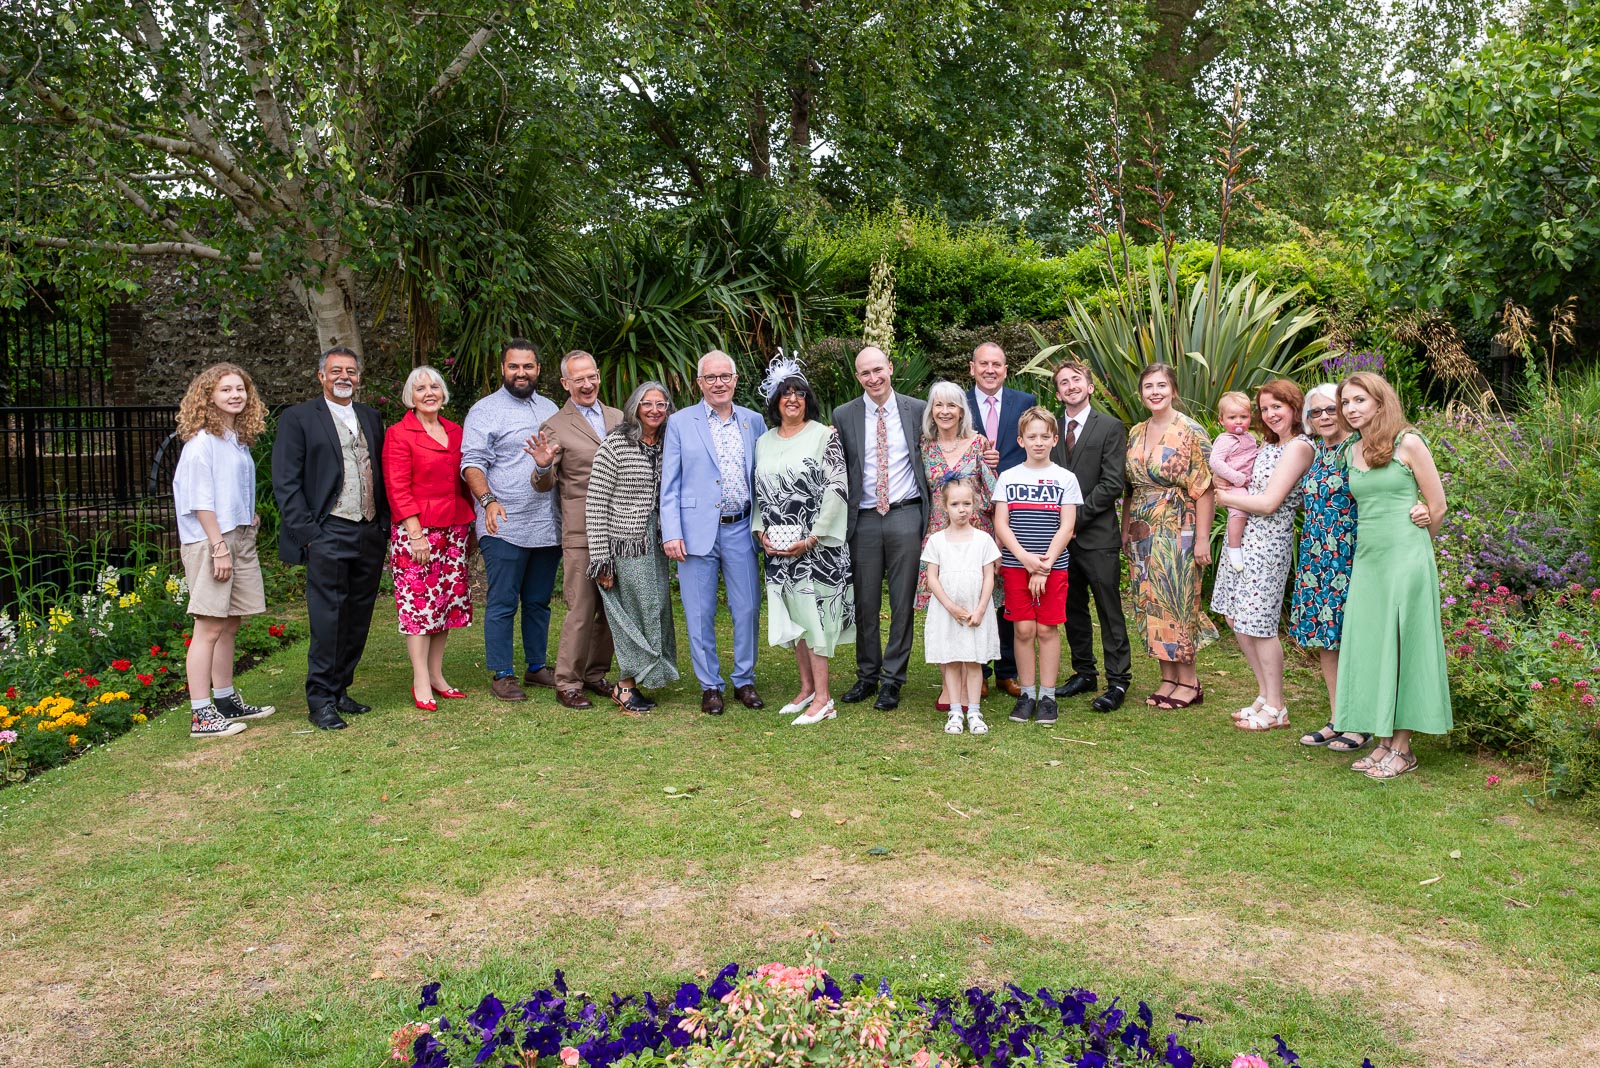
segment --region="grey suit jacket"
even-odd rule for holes
[[[1085,500],[1078,510],[1072,547],[1088,550],[1120,549],[1120,526],[1115,506],[1124,494],[1127,444],[1127,429],[1116,417],[1090,407],[1072,453],[1068,456],[1064,430],[1052,452],[1051,461],[1073,473],[1078,480]]]
[[[848,516],[847,538],[854,536],[864,480],[863,476],[867,450],[865,438],[866,399],[860,396],[833,409],[833,420],[846,460],[850,509]],[[894,392],[893,397],[897,406],[920,498],[920,528],[926,532],[929,519],[931,496],[926,469],[921,456],[921,430],[926,402]]]

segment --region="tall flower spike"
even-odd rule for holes
[[[802,364],[797,358],[787,356],[780,347],[768,365],[766,373],[758,389],[759,393],[765,401],[770,401],[783,382],[793,377],[805,378]]]

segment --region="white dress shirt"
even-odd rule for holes
[[[920,495],[912,465],[912,454],[907,445],[898,405],[898,395],[892,392],[882,407],[887,423],[888,467],[888,502],[892,505]],[[877,505],[877,427],[880,408],[872,399],[864,396],[865,413],[864,424],[865,429],[862,494],[857,507],[864,509],[875,509]]]

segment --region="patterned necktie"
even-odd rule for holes
[[[998,441],[998,397],[987,397],[988,411],[985,417],[985,435],[992,444]]]
[[[876,432],[876,511],[881,515],[887,514],[890,506],[888,491],[888,463],[889,459],[888,432],[886,417],[886,409],[879,405]]]
[[[1068,430],[1066,440],[1066,449],[1069,457],[1074,450],[1077,436],[1077,420],[1072,419],[1068,421]]]

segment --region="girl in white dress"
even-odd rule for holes
[[[940,490],[950,525],[930,536],[922,552],[930,598],[924,636],[925,662],[941,665],[945,690],[951,703],[944,732],[959,735],[964,727],[975,735],[988,733],[979,706],[982,682],[980,665],[999,658],[999,638],[992,598],[1000,552],[991,535],[971,525],[976,503],[976,487],[970,478],[947,478]]]

